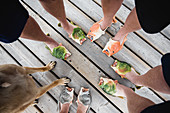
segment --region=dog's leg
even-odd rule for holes
[[[55,61],[51,61],[51,62],[46,65],[47,66],[36,68],[28,67],[24,67],[26,71],[26,74],[30,74],[38,72],[43,72],[48,71],[54,68],[56,64],[56,62]]]
[[[25,109],[31,105],[33,104],[31,103],[29,103],[25,105],[20,108],[16,113],[20,113],[24,111]]]
[[[47,85],[43,87],[41,87],[38,95],[37,94],[37,98],[38,98],[49,90],[56,86],[61,85],[65,85],[70,82],[70,79],[64,78],[60,78],[62,79],[59,79],[55,81],[49,85]]]

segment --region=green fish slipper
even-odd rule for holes
[[[86,39],[85,35],[82,29],[74,23],[71,21],[69,22],[73,25],[77,27],[75,29],[74,27],[72,34],[69,35],[69,37],[75,41],[77,43],[81,45],[83,44],[83,43]],[[60,27],[62,27],[60,22],[58,25]]]
[[[72,34],[68,36],[71,38],[76,42],[81,45],[83,44],[83,43],[86,39],[85,35],[83,31],[80,27],[76,27],[78,28],[74,28]]]
[[[125,74],[129,72],[131,72],[131,70],[132,66],[129,64],[125,62],[122,62],[118,60],[115,60],[115,61],[111,67],[112,67],[115,72],[119,74],[122,78],[125,78]]]
[[[114,82],[114,80],[106,78],[101,77],[100,80],[99,84],[98,84],[101,89],[106,93],[113,96],[116,96],[123,99],[124,97],[117,95],[117,92],[116,85],[118,82],[116,79]]]
[[[62,45],[60,42],[59,46],[55,47],[52,52],[49,47],[46,45],[46,47],[50,52],[52,55],[53,56],[59,59],[64,59],[65,60],[72,54],[63,46]]]

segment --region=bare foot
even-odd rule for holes
[[[46,44],[50,49],[52,53],[54,51],[52,50],[56,47],[61,46],[63,46],[55,41],[55,40],[48,36],[46,36],[47,38]],[[72,54],[66,53],[65,58],[66,59]]]
[[[124,32],[127,31],[125,27],[120,27],[120,29],[117,33],[113,39],[112,37],[113,40],[121,42],[120,43],[121,45],[123,41],[126,36],[127,36],[128,32]]]
[[[47,38],[46,44],[50,49],[52,52],[54,48],[58,46],[59,46],[59,42],[58,44],[55,40],[48,36],[46,36]]]
[[[112,23],[113,22],[110,22],[103,20],[100,25],[100,26],[103,31],[109,27]]]
[[[110,27],[112,23],[116,23],[118,21],[115,19],[115,15],[110,21],[110,18],[105,19],[104,17],[102,23],[101,21],[101,26],[100,26],[103,31],[109,27]],[[108,21],[108,19],[109,19],[109,20]]]
[[[119,35],[121,36],[116,35],[116,36],[112,38],[112,40],[120,42],[120,46],[122,44],[125,37],[126,37],[126,33],[125,35]]]

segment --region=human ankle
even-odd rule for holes
[[[128,80],[130,80],[133,84],[141,86],[141,81],[138,75],[133,75],[127,74],[126,76]]]
[[[86,113],[86,112],[88,108],[89,107],[85,106],[82,104],[78,102],[78,104],[77,113]]]
[[[69,107],[70,103],[67,103],[62,105],[60,113],[68,113],[69,109]]]
[[[61,25],[64,29],[68,29],[69,27],[69,23],[68,22],[64,22],[64,24],[62,21]]]
[[[124,27],[120,28],[120,29],[115,36],[114,39],[115,40],[120,42],[123,41],[123,40],[125,37],[129,32],[128,33],[125,27]]]
[[[100,25],[100,26],[102,30],[103,31],[108,28],[111,24],[111,23],[103,21],[102,22]]]
[[[72,34],[74,27],[71,23],[68,23],[61,26],[64,28],[64,29],[69,35]]]

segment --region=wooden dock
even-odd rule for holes
[[[158,33],[154,34],[148,34],[141,30],[131,33],[127,37],[128,40],[126,41],[125,45],[121,51],[111,57],[107,57],[106,55],[101,52],[110,37],[113,37],[124,23],[127,17],[131,10],[134,6],[134,0],[125,0],[116,15],[117,23],[112,25],[107,31],[108,32],[93,43],[92,44],[88,38],[82,46],[79,45],[69,38],[68,39],[68,34],[64,30],[64,29],[57,26],[59,21],[53,17],[43,9],[38,0],[21,0],[21,2],[26,8],[31,16],[37,21],[44,33],[49,33],[53,39],[63,44],[73,55],[65,61],[54,58],[45,47],[44,43],[19,38],[19,40],[13,43],[9,44],[0,43],[0,64],[16,64],[24,66],[29,66],[36,67],[43,66],[51,61],[57,61],[57,65],[52,71],[32,74],[32,75],[38,86],[43,86],[49,84],[53,81],[60,78],[65,76],[69,77],[73,81],[67,86],[76,88],[75,89],[75,101],[77,96],[81,86],[89,87],[92,94],[92,102],[90,110],[90,113],[128,113],[127,104],[126,98],[122,99],[108,95],[101,90],[98,85],[99,80],[100,76],[105,76],[110,78],[117,79],[121,83],[129,87],[134,87],[134,85],[129,81],[120,78],[110,67],[116,58],[117,59],[130,63],[139,73],[143,74],[147,72],[151,68],[161,64],[161,58],[163,54],[170,52],[170,25],[162,31]],[[64,0],[65,9],[67,18],[71,20],[82,28],[85,32],[87,34],[91,26],[96,22],[100,20],[103,16],[100,0]],[[61,91],[63,90],[64,86],[58,86],[49,91],[41,97],[40,97],[38,105],[31,106],[24,111],[26,113],[57,113],[58,99]],[[170,100],[170,95],[163,94],[148,88],[144,87],[136,91],[136,93],[151,100],[156,103],[160,103],[164,101]],[[70,113],[76,113],[77,106],[74,100],[74,102],[70,108]]]

